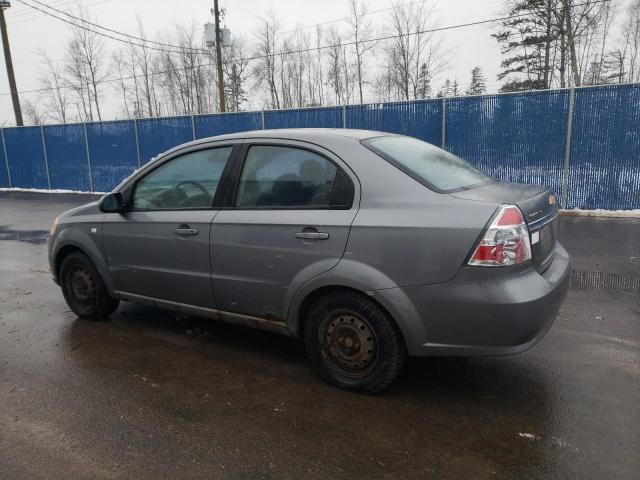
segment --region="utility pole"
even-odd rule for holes
[[[10,7],[10,1],[0,1],[0,27],[4,52],[5,61],[10,88],[16,123],[17,126],[23,126],[23,122],[21,110],[13,68],[6,23],[5,21],[4,10]]]
[[[220,13],[218,4],[218,0],[214,0],[215,33],[215,38],[217,70],[219,97],[220,109],[221,113],[226,111],[225,102],[224,85],[222,63],[221,34],[220,36]]]

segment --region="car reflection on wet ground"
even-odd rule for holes
[[[84,195],[0,193],[0,478],[110,478],[114,477],[229,478],[638,478],[640,464],[640,220],[562,217],[558,237],[573,257],[572,288],[554,326],[543,341],[525,354],[510,357],[414,359],[390,389],[377,396],[352,395],[328,386],[312,373],[301,346],[293,339],[125,303],[108,323],[76,320],[49,277],[44,242],[54,215],[92,199]]]

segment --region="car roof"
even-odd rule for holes
[[[287,129],[273,129],[246,131],[222,135],[199,139],[198,141],[203,141],[251,138],[274,138],[305,141],[315,143],[320,143],[324,140],[334,139],[338,136],[358,140],[384,135],[389,135],[389,133],[367,130],[352,129],[332,128],[291,128]]]

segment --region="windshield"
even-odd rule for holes
[[[362,142],[365,146],[415,179],[429,187],[441,192],[449,192],[466,189],[494,181],[491,177],[487,176],[458,157],[446,151],[428,143],[410,137],[400,136],[383,136],[367,139]]]

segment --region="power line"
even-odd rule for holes
[[[299,31],[335,23],[346,21],[350,19],[348,16],[337,19],[319,23],[312,25],[301,26],[294,29],[284,31],[279,33],[285,34],[288,33],[293,33]],[[385,8],[366,12],[363,16],[367,16],[376,14],[391,10],[398,7],[411,5],[417,3],[421,2],[423,0],[413,0],[415,1],[408,2]]]
[[[203,49],[198,49],[159,42],[145,38],[139,37],[106,27],[83,18],[76,16],[64,11],[46,4],[38,0],[30,0],[30,1],[73,19],[78,20],[85,24],[119,35],[140,41],[174,49],[179,49],[183,50],[186,49],[201,52],[207,52]],[[16,0],[19,2],[37,10],[39,9],[21,0]]]
[[[16,19],[21,17],[30,16],[37,13],[30,8],[19,7],[17,8],[12,8],[10,18],[12,19]],[[60,7],[74,2],[72,0],[55,0],[51,3],[57,7]],[[79,2],[75,2],[77,4]]]
[[[341,43],[316,47],[312,47],[303,49],[283,51],[265,55],[258,55],[239,59],[239,61],[249,62],[256,60],[275,57],[343,47],[353,45],[357,43],[365,43],[378,42],[392,39],[456,29],[486,24],[521,17],[531,14],[531,12],[524,12],[522,13],[471,22],[428,29],[400,34],[390,35],[358,41],[341,42]],[[150,72],[148,76],[153,76],[182,71],[186,71],[198,68],[214,66],[214,62],[196,65],[181,67],[176,69],[154,72]],[[95,83],[100,84],[118,82],[129,80],[139,77],[139,75],[133,76],[102,80]],[[606,3],[611,0],[592,0],[592,1],[570,5],[570,7],[575,7],[601,3]],[[17,92],[21,94],[42,92],[56,90],[55,88],[42,88]],[[62,19],[62,21],[98,34],[103,34]],[[64,85],[59,88],[82,88],[78,85]],[[146,47],[151,49],[171,53],[179,53],[151,47]],[[11,94],[7,92],[3,92],[0,96],[5,96]],[[120,39],[115,39],[123,42],[132,44],[133,43]],[[108,38],[115,38],[110,36],[104,35]]]
[[[143,45],[108,34],[90,28],[83,25],[78,24],[28,3],[23,0],[16,0],[19,2],[43,13],[75,27],[79,28],[116,41],[134,46],[167,53],[180,53],[180,51],[163,49],[147,45]],[[189,50],[195,50],[190,48],[179,47],[182,51]],[[202,50],[202,54],[206,52],[206,50]],[[85,23],[89,23],[84,20],[81,20]]]
[[[13,19],[8,23],[11,25],[20,24],[18,23],[28,22],[46,17],[48,15],[43,15],[29,7],[26,12],[23,12],[18,16],[13,15],[9,18]],[[86,8],[110,2],[114,0],[102,0],[84,5],[82,5]],[[67,2],[70,4],[74,4],[76,2]],[[58,6],[62,6],[66,4],[55,5]]]

